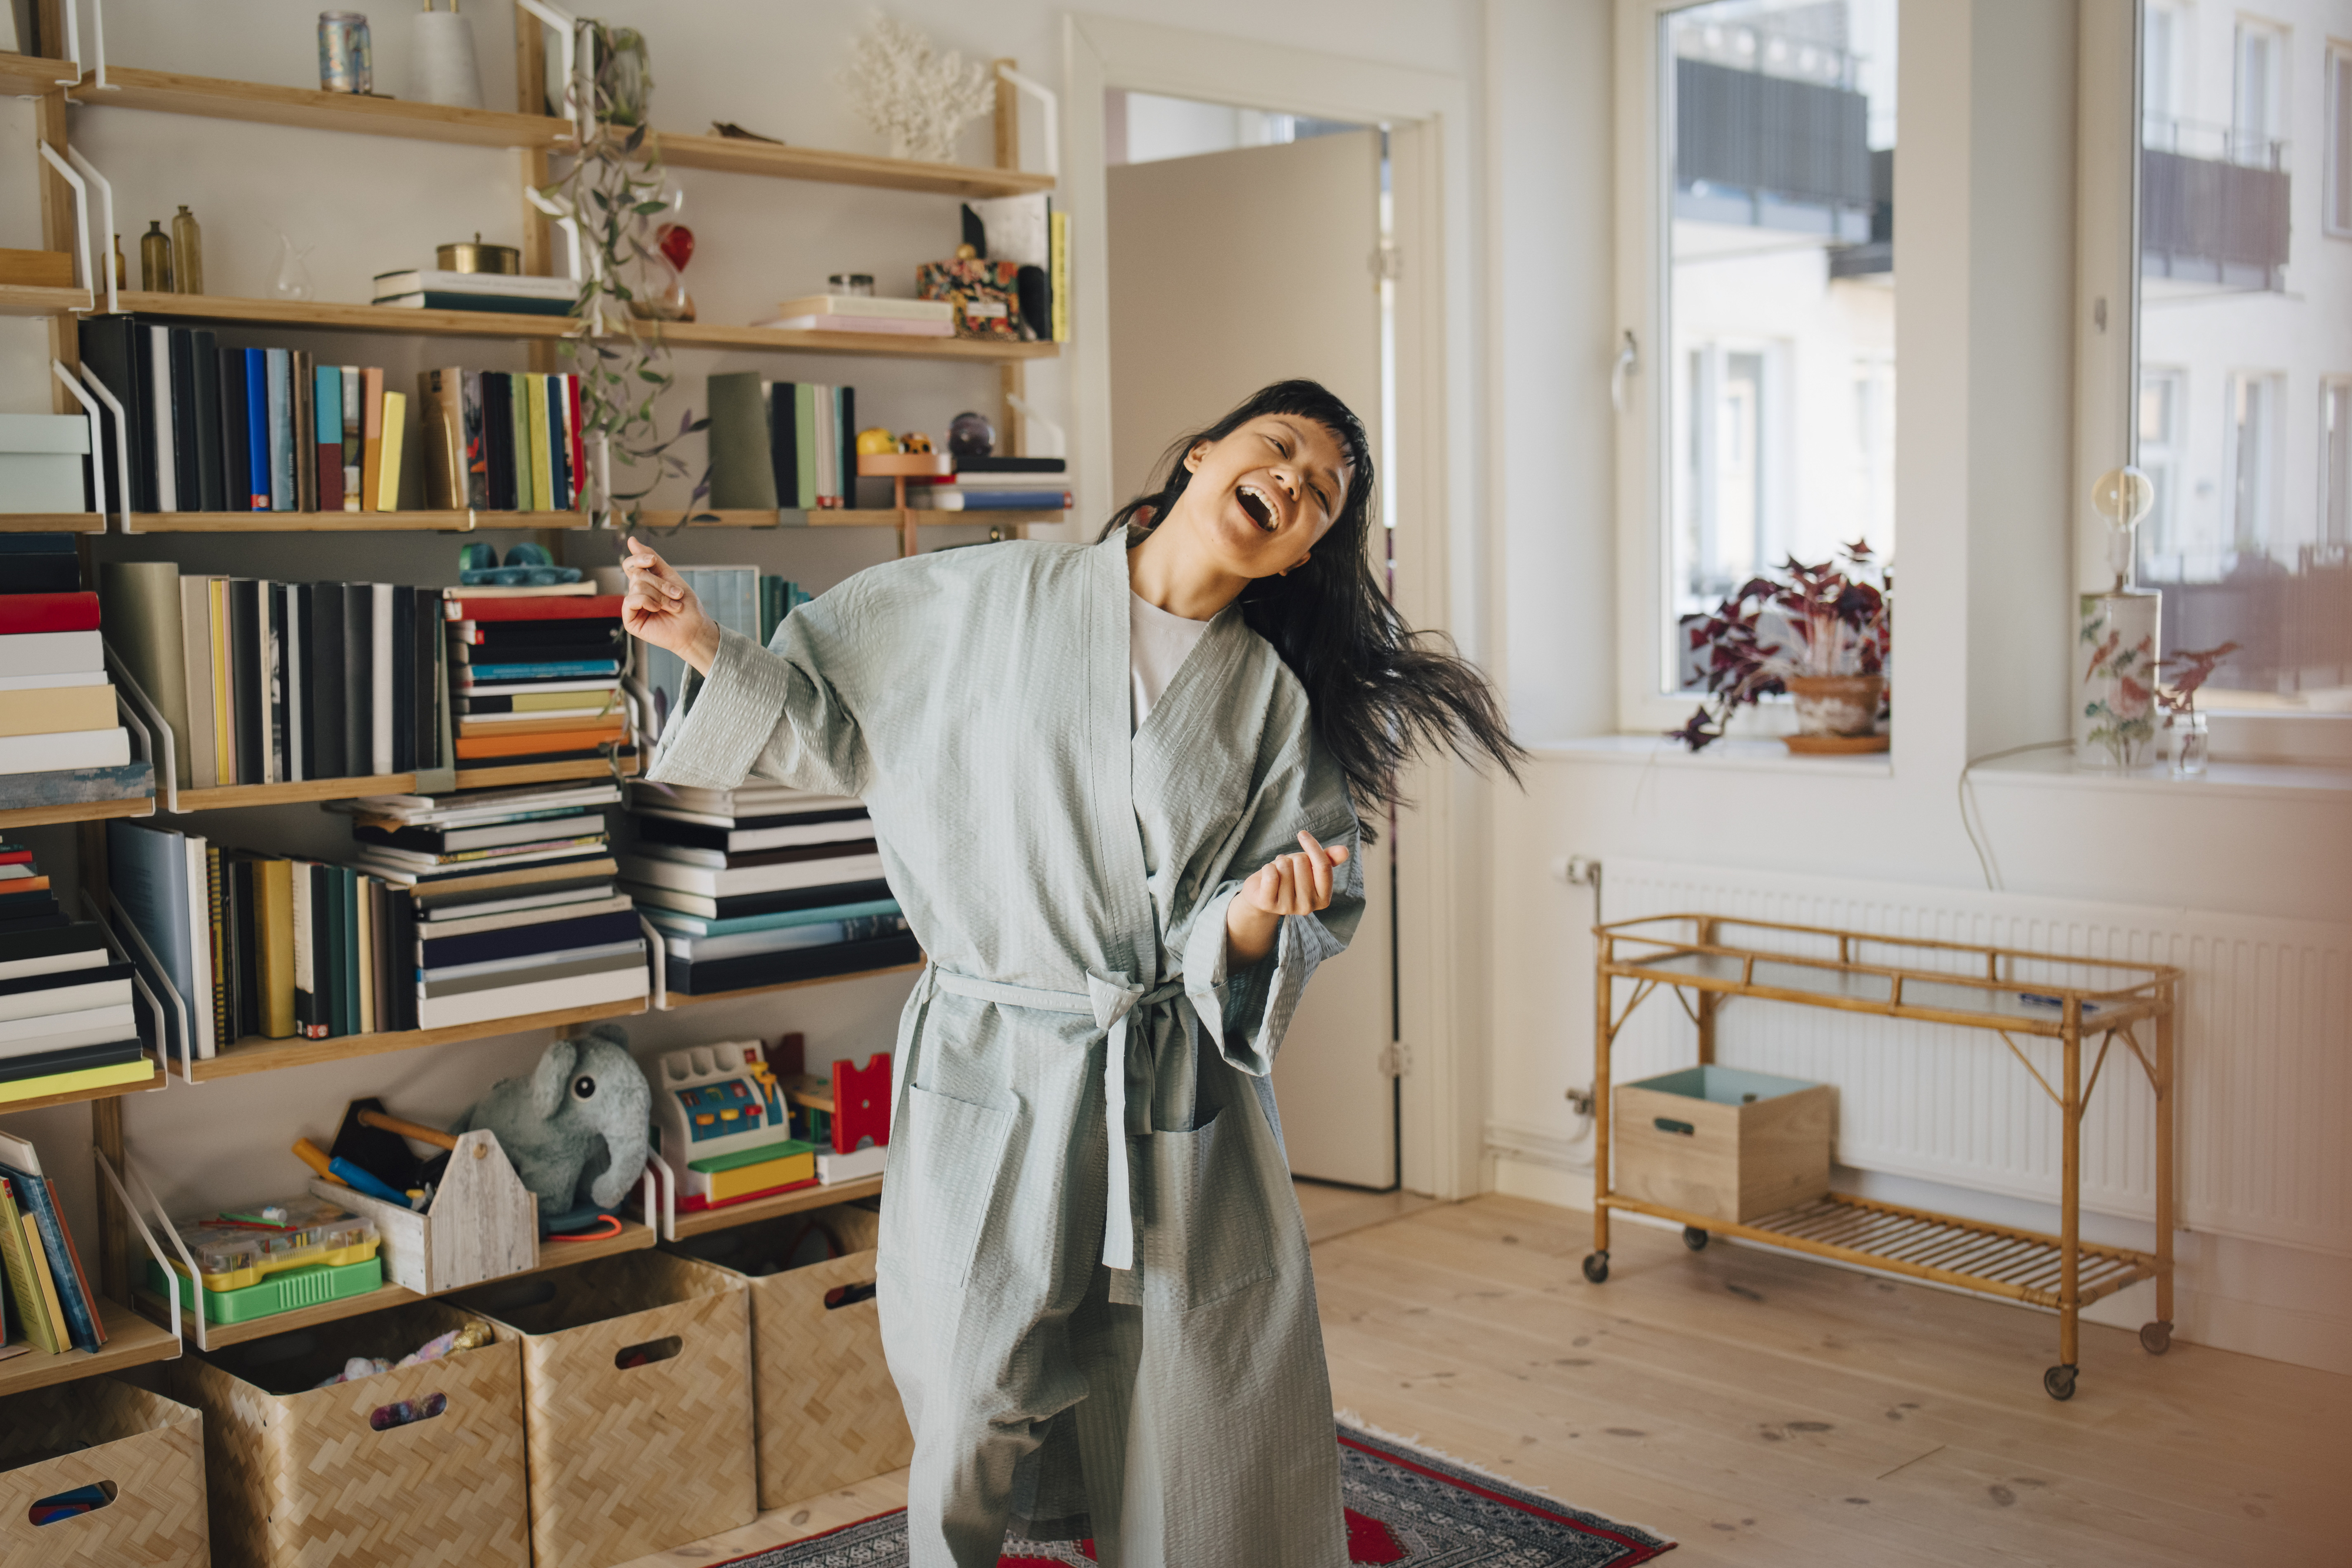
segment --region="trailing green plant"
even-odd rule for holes
[[[660,195],[667,179],[657,134],[649,124],[651,81],[646,41],[637,31],[587,19],[580,24],[587,71],[567,88],[567,110],[583,107],[572,99],[585,89],[584,132],[565,172],[541,193],[572,215],[584,253],[573,324],[563,345],[579,375],[583,443],[591,445],[587,494],[591,509],[614,527],[636,527],[644,500],[665,477],[689,477],[691,470],[676,449],[680,440],[707,427],[688,409],[675,431],[665,434],[656,413],[657,401],[676,384],[659,320],[640,311],[638,283],[659,267],[652,221],[670,204]],[[695,517],[710,486],[707,467],[687,502],[686,518]],[[606,464],[633,472],[625,488],[615,486]],[[606,456],[601,463],[592,454],[600,444]]]

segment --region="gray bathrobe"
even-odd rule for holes
[[[917,1440],[909,1483],[910,1560],[919,1568],[993,1568],[1007,1523],[1035,1540],[1094,1536],[1101,1562],[1130,1568],[1338,1568],[1346,1562],[1328,1390],[1303,1227],[1290,1189],[1268,1073],[1304,985],[1352,932],[1362,908],[1357,825],[1339,771],[1314,738],[1304,689],[1233,607],[1213,620],[1139,729],[1131,729],[1125,541],[1089,546],[1013,542],[914,558],[867,570],[788,616],[768,649],[730,632],[698,697],[656,756],[651,779],[726,789],[751,775],[867,802],[889,882],[929,960],[902,1014],[877,1279],[886,1350]],[[1287,916],[1268,958],[1227,975],[1223,915],[1243,879],[1290,849],[1300,829],[1351,852],[1321,916]]]

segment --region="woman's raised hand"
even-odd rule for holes
[[[1302,852],[1277,857],[1244,881],[1226,909],[1226,928],[1230,960],[1244,965],[1256,962],[1272,949],[1282,915],[1315,914],[1329,906],[1332,891],[1332,868],[1349,858],[1347,846],[1323,847],[1309,832],[1298,834]]]
[[[704,612],[695,593],[662,557],[632,536],[625,540],[629,552],[622,563],[631,583],[622,606],[623,625],[629,634],[677,654],[707,676],[719,650],[719,627]]]

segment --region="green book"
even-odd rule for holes
[[[537,441],[530,414],[530,377],[522,372],[509,375],[511,394],[509,398],[510,437],[515,479],[515,508],[520,511],[533,511],[536,493],[532,476],[535,471]]]
[[[360,881],[353,869],[336,867],[338,889],[337,909],[341,923],[338,1009],[341,1032],[350,1036],[362,1032],[359,986],[360,954],[357,903]]]
[[[715,509],[775,511],[779,504],[761,377],[756,371],[710,375],[708,379],[708,452],[710,472],[709,506]]]

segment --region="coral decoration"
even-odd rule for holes
[[[967,123],[994,109],[994,84],[988,66],[951,51],[938,54],[926,37],[905,25],[877,11],[870,32],[856,41],[842,78],[856,110],[873,130],[889,138],[891,157],[934,162],[952,161],[959,134]]]

